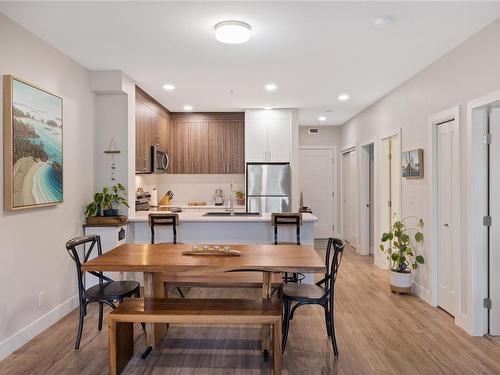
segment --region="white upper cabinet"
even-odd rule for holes
[[[287,110],[251,110],[245,112],[245,158],[247,162],[290,162],[291,129],[291,111]]]
[[[245,118],[245,160],[250,161],[259,162],[267,160],[268,142],[268,128],[267,121],[262,121],[262,119],[250,118]]]

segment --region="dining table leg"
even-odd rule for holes
[[[162,272],[144,272],[144,295],[145,303],[146,305],[149,298],[165,298],[165,295],[162,277]],[[147,355],[151,349],[159,347],[161,342],[167,331],[167,324],[163,323],[146,323],[146,347],[148,348],[144,354]]]
[[[261,348],[265,359],[267,360],[271,346],[271,325],[266,324],[262,326],[261,344]],[[272,292],[272,287],[271,283],[272,279],[272,272],[263,271],[262,294],[262,299],[270,299]]]

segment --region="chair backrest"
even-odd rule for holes
[[[82,269],[82,264],[87,261],[88,261],[91,254],[95,247],[97,247],[97,254],[98,256],[102,255],[102,251],[100,237],[99,235],[89,235],[83,236],[76,237],[68,241],[65,246],[70,256],[74,261],[76,266],[78,287],[80,297],[85,296],[85,283],[84,272]],[[99,284],[103,285],[103,281],[113,281],[103,275],[102,272],[88,272],[99,278]],[[83,258],[80,257],[77,248],[83,245]]]
[[[177,242],[177,227],[179,224],[179,215],[176,213],[163,213],[159,214],[153,213],[155,214],[149,214],[149,223],[151,231],[151,244],[155,244],[155,226],[171,226],[173,231],[173,243],[176,244]]]
[[[278,243],[278,227],[296,227],[296,239],[297,245],[300,245],[300,228],[302,224],[302,217],[301,213],[272,213],[271,218],[271,224],[274,228],[274,244],[277,245]]]
[[[335,239],[329,237],[327,246],[325,260],[327,272],[325,275],[325,296],[329,294],[330,298],[333,298],[334,289],[335,285],[335,281],[337,276],[344,250],[345,244],[339,239],[335,238]],[[331,251],[333,246],[333,257]]]

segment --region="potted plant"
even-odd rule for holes
[[[118,183],[110,187],[103,187],[102,192],[99,192],[94,195],[94,199],[87,207],[85,213],[86,217],[97,216],[101,216],[101,208],[102,210],[103,216],[107,217],[118,216],[118,209],[114,207],[122,204],[127,207],[129,207],[128,203],[124,195],[125,188],[122,184]]]
[[[416,255],[416,245],[423,242],[423,234],[421,231],[424,225],[423,220],[412,217],[407,217],[400,220],[396,219],[393,224],[390,231],[383,234],[381,239],[380,250],[386,254],[390,262],[390,283],[392,292],[397,292],[410,293],[412,285],[412,270],[415,270],[419,264],[424,264],[424,257],[421,255]],[[412,221],[417,222],[412,226],[407,223]]]
[[[235,193],[236,201],[238,205],[245,205],[245,196],[244,192],[240,191],[236,191]]]

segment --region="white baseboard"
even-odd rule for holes
[[[0,343],[0,361],[2,360],[26,343],[62,318],[78,306],[78,300],[76,295],[54,308],[39,318],[17,332]]]
[[[418,283],[414,281],[413,283],[414,287],[414,294],[419,297],[427,303],[430,304],[430,297],[429,290],[425,288],[421,285]]]

